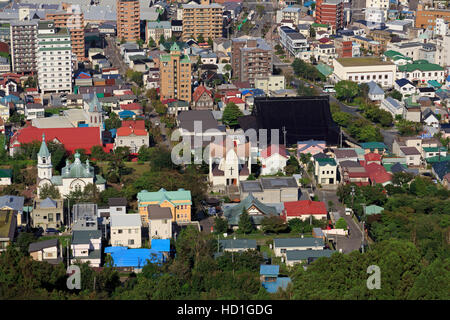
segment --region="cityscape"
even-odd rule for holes
[[[450,1],[438,0],[53,0],[0,0],[0,300],[204,300],[267,301],[260,305],[222,306],[222,314],[273,314],[267,300],[450,300]],[[213,316],[217,309],[180,304],[177,315]]]

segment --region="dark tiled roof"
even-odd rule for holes
[[[125,206],[127,205],[127,201],[126,198],[120,197],[118,198],[109,198],[108,201],[109,206]]]
[[[157,205],[149,205],[148,207],[148,211],[149,219],[172,219],[172,214],[170,208],[166,207],[161,207]]]
[[[28,252],[32,252],[39,251],[45,248],[47,248],[54,247],[58,245],[58,239],[54,238],[55,239],[50,239],[48,240],[30,243]]]

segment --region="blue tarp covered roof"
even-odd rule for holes
[[[162,252],[170,252],[170,239],[152,239],[151,242],[151,248],[154,250]]]
[[[271,293],[275,293],[277,292],[279,288],[281,288],[285,291],[289,283],[291,283],[291,278],[289,277],[280,277],[274,282],[263,282],[262,285],[266,290],[267,292]]]
[[[279,265],[261,265],[260,268],[260,275],[276,275],[276,277],[279,273]]]
[[[129,110],[126,110],[122,111],[118,113],[120,118],[127,118],[135,116],[135,113]]]
[[[151,249],[139,248],[137,249],[117,250],[111,253],[112,258],[114,263],[113,266],[116,267],[128,267],[141,268],[145,266],[149,261],[152,263],[161,263],[165,260],[161,252]]]
[[[119,246],[112,246],[110,247],[105,247],[104,252],[106,253],[110,253],[119,252],[124,250],[128,250],[128,248],[127,247]]]

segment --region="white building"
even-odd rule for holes
[[[366,8],[378,8],[382,10],[383,10],[385,19],[387,19],[387,12],[389,8],[389,0],[366,0]]]
[[[141,228],[142,224],[140,214],[139,213],[135,214],[117,214],[111,215],[110,220],[110,240],[112,246],[125,246],[129,248],[140,248],[142,244],[141,232]]]
[[[398,115],[399,115],[403,116],[404,112],[405,112],[403,104],[397,100],[391,97],[387,97],[387,98],[382,100],[380,105],[380,109],[384,110],[390,113],[394,118]]]
[[[372,8],[367,8],[365,12],[365,19],[369,28],[372,29],[378,28],[384,25],[386,20],[385,17],[385,13],[386,11],[380,8],[376,8],[370,7]]]
[[[343,80],[348,80],[353,81],[359,84],[374,81],[378,83],[381,87],[386,88],[392,87],[395,79],[396,69],[396,65],[391,62],[381,60],[375,57],[358,57],[354,58],[339,58],[333,60],[334,72],[331,78],[336,82]]]
[[[101,244],[102,236],[100,230],[74,230],[72,234],[71,246],[72,254],[71,264],[73,264],[77,261],[84,263],[89,263],[91,267],[100,267],[101,261],[101,250],[102,246]]]
[[[301,8],[299,7],[286,7],[276,12],[276,20],[277,24],[279,24],[284,20],[291,20],[294,25],[295,25],[299,24],[299,20],[301,16]]]
[[[37,58],[38,82],[41,93],[62,92],[72,92],[72,47],[70,34],[67,28],[55,28],[53,21],[39,21],[37,40],[38,40],[37,49]]]
[[[255,88],[260,89],[267,93],[268,92],[274,90],[285,89],[285,79],[284,75],[269,75],[271,76],[256,78],[255,81]]]
[[[261,175],[271,175],[275,174],[279,172],[284,172],[284,167],[285,169],[288,159],[289,159],[284,145],[271,145],[261,150],[260,154],[261,168]]]
[[[284,47],[291,56],[297,57],[300,52],[308,51],[309,46],[307,40],[304,35],[286,26],[279,27],[280,43]]]
[[[441,38],[437,38],[436,41],[436,46],[435,63],[441,66],[450,66],[450,35],[446,35]]]
[[[435,21],[435,27],[434,31],[436,35],[444,36],[447,35],[449,27],[449,23],[445,20],[442,18],[436,18]]]
[[[416,88],[411,81],[403,78],[395,81],[394,85],[394,89],[400,92],[403,96],[408,95],[412,95],[416,93]]]
[[[158,205],[149,205],[148,208],[149,230],[149,239],[170,239],[172,236],[172,214],[170,208],[166,207],[161,207]]]
[[[53,185],[58,189],[61,196],[67,196],[70,192],[78,190],[83,190],[86,185],[91,184],[95,185],[100,192],[105,190],[105,179],[99,175],[96,175],[93,167],[89,165],[89,160],[86,160],[86,164],[82,164],[80,160],[80,154],[78,153],[74,154],[75,159],[74,163],[71,164],[67,158],[66,162],[66,166],[62,168],[62,174],[59,176],[52,176],[52,168],[51,155],[45,143],[45,136],[43,135],[42,143],[38,154],[37,155],[38,161],[37,166],[38,172],[37,176],[38,188],[37,193],[39,194],[42,187],[47,184]]]

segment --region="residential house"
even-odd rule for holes
[[[214,106],[214,100],[212,92],[202,85],[199,85],[194,91],[192,97],[192,108],[195,110],[213,110]]]
[[[368,98],[373,102],[380,103],[384,98],[384,90],[380,88],[376,82],[372,81],[371,81],[366,84],[369,86]]]
[[[115,141],[114,145],[114,149],[120,147],[125,146],[129,147],[132,154],[136,154],[142,146],[149,147],[150,143],[149,133],[145,127],[145,120],[123,120],[121,127],[117,129]]]
[[[382,184],[384,186],[390,183],[391,183],[392,175],[386,171],[386,169],[381,165],[377,163],[372,163],[368,164],[365,164],[364,167],[369,177],[369,179],[372,185],[378,184]]]
[[[345,161],[352,161],[357,162],[358,160],[358,155],[355,150],[351,149],[347,149],[341,148],[339,149],[335,149],[334,152],[334,158],[337,164],[340,164],[340,162]]]
[[[225,252],[244,252],[248,250],[256,250],[257,248],[256,240],[252,239],[225,239],[223,240],[219,240],[219,245],[221,249]]]
[[[149,192],[145,190],[140,191],[137,196],[139,212],[144,226],[148,225],[149,221],[148,214],[148,206],[153,204],[162,207],[166,207],[170,208],[172,215],[172,222],[187,222],[191,221],[191,211],[192,201],[191,192],[180,188],[176,191],[168,191],[162,188],[156,192]]]
[[[336,251],[334,250],[288,250],[285,255],[286,261],[286,265],[291,267],[295,265],[295,264],[304,263],[309,263],[319,258],[325,257],[328,258],[332,256]]]
[[[439,182],[446,186],[447,189],[450,189],[449,179],[450,167],[450,160],[445,160],[447,161],[443,161],[437,162],[432,164],[432,172],[436,178]]]
[[[284,202],[284,211],[282,217],[286,222],[292,219],[296,218],[300,219],[304,221],[312,218],[312,217],[318,220],[325,219],[327,218],[327,211],[325,203],[320,201],[301,200],[299,201]]]
[[[0,169],[0,186],[11,185],[12,181],[12,169]]]
[[[251,195],[263,203],[270,204],[291,201],[298,201],[298,185],[296,179],[292,177],[264,177],[257,180],[249,181],[241,181],[240,187],[240,198],[244,199]]]
[[[323,185],[321,186],[328,185],[332,185],[337,184],[337,164],[334,158],[321,158],[319,159],[315,159],[314,168],[315,166],[315,176],[318,184]]]
[[[126,247],[116,247],[112,246],[105,248],[105,253],[111,256],[113,263],[113,267],[129,268],[135,272],[140,272],[144,266],[145,266],[149,263],[154,263],[160,265],[165,261],[163,252],[158,251],[153,249],[141,248],[130,249]]]
[[[33,242],[29,244],[28,252],[33,260],[39,261],[43,261],[47,262],[51,264],[58,264],[62,262],[62,253],[60,249],[59,240],[54,238],[55,239],[51,239],[37,242]]]
[[[15,239],[17,224],[17,215],[13,210],[6,208],[4,209],[0,206],[0,253],[7,250],[7,248]]]
[[[386,97],[386,98],[382,100],[380,105],[380,109],[388,112],[395,118],[397,115],[403,117],[404,112],[405,114],[405,109],[402,103],[399,101],[391,97]]]
[[[433,157],[439,157],[439,156],[443,158],[447,156],[448,152],[446,148],[444,147],[425,147],[421,149],[423,149],[424,157],[425,159]]]
[[[382,158],[380,154],[376,153],[368,153],[364,155],[365,161],[364,159],[364,164],[367,165],[372,163],[376,163],[380,165],[381,165],[381,162]]]
[[[384,143],[380,142],[367,142],[365,143],[361,143],[361,148],[364,149],[364,152],[367,153],[373,152],[378,153],[384,155],[388,150],[387,146]]]
[[[101,243],[102,235],[100,230],[94,229],[96,230],[74,230],[72,234],[71,242],[72,258],[71,262],[72,264],[76,261],[83,263],[88,263],[92,267],[100,267],[101,261],[101,251],[102,247]]]
[[[286,149],[284,145],[276,145],[272,144],[263,149],[260,153],[261,169],[260,175],[272,175],[278,172],[283,172],[289,158]]]
[[[355,161],[341,161],[339,164],[339,168],[341,176],[341,180],[344,184],[348,184],[353,183],[359,186],[363,186],[370,185],[369,176],[366,170],[359,162]]]
[[[167,113],[173,115],[177,116],[183,111],[188,111],[189,109],[189,103],[186,101],[172,99],[175,100],[176,101],[171,101],[167,103]],[[171,99],[167,99],[170,100],[172,100]]]
[[[416,94],[416,88],[412,82],[407,79],[403,78],[401,79],[395,80],[394,87],[394,89],[400,92],[404,96],[412,95]]]
[[[182,111],[177,118],[177,124],[181,133],[181,137],[186,143],[190,143],[190,149],[194,151],[195,143],[196,141],[200,142],[200,146],[206,146],[211,141],[211,137],[220,135],[225,136],[226,132],[224,127],[220,126],[210,110],[190,110],[188,111]]]
[[[228,206],[223,209],[223,216],[227,221],[230,228],[234,230],[238,229],[239,220],[242,213],[246,211],[249,215],[253,225],[260,230],[262,220],[266,217],[278,216],[278,212],[276,208],[265,204],[260,201],[251,194],[248,196],[238,204],[232,206]]]
[[[142,224],[140,214],[115,214],[110,217],[110,227],[111,245],[116,246],[126,246],[129,248],[140,248],[142,244],[141,232],[141,228]]]
[[[417,88],[417,89],[419,97],[428,97],[432,98],[435,97],[435,89],[431,87],[421,87]]]
[[[291,281],[291,277],[279,277],[279,265],[260,265],[260,278],[263,289],[264,287],[268,293],[276,293],[279,289],[286,290],[288,286]]]
[[[169,207],[161,207],[157,205],[149,205],[147,209],[148,213],[149,227],[149,239],[172,239],[172,215],[171,211]]]
[[[42,118],[45,117],[45,111],[44,106],[40,103],[29,103],[25,105],[25,116],[26,120],[30,120],[38,118]]]
[[[400,153],[399,155],[404,157],[406,158],[406,162],[408,166],[420,166],[422,162],[421,159],[421,154],[417,149],[416,147],[400,147]]]
[[[20,196],[4,195],[5,196],[0,196],[0,210],[12,210],[15,216],[15,222],[16,226],[24,226],[28,224],[29,222],[29,218],[26,214],[23,209],[24,207],[24,197]]]
[[[313,156],[318,153],[322,152],[326,147],[326,142],[321,140],[310,140],[306,141],[301,141],[297,142],[297,153],[299,158],[301,154],[310,154]]]
[[[46,199],[35,199],[33,205],[31,217],[32,223],[33,228],[37,228],[41,227],[45,230],[48,228],[52,228],[59,229],[63,224],[64,215],[63,204],[63,199],[52,199],[47,197]]]
[[[402,66],[398,66],[398,70],[397,77],[405,78],[409,80],[414,83],[424,84],[431,80],[436,80],[441,83],[445,82],[444,81],[444,68],[437,64],[431,63],[425,60],[418,60],[411,63],[406,64]]]
[[[324,243],[323,239],[310,237],[301,238],[277,238],[273,240],[273,249],[276,257],[285,257],[287,252],[291,250],[324,250]]]
[[[439,125],[440,121],[437,115],[432,111],[428,108],[422,113],[422,122],[429,126],[431,126],[435,128],[439,128]]]

